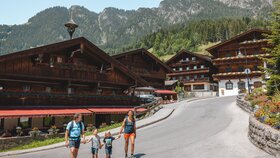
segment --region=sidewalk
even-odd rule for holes
[[[176,103],[161,105],[163,108],[158,111],[153,115],[149,117],[143,119],[136,122],[136,125],[137,129],[140,129],[147,126],[154,124],[163,120],[169,117],[173,113],[177,106],[175,105],[179,102]],[[4,152],[0,153],[0,157],[15,155],[18,155],[28,153],[35,152],[57,148],[64,147],[65,143],[66,142],[60,142],[62,143],[58,143],[46,146],[35,148],[23,150],[12,151]],[[117,135],[120,129],[120,128],[121,127],[109,130],[112,134],[113,135]],[[205,99],[207,98],[192,98],[188,99],[181,102],[189,102],[197,100]],[[98,133],[101,137],[104,136],[105,132]],[[89,137],[90,136],[86,137],[89,138]]]

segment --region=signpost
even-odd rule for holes
[[[248,91],[249,95],[251,92],[249,80],[249,75],[251,72],[252,71],[248,68],[246,68],[244,72],[246,75],[247,81]]]

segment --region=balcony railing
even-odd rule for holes
[[[205,67],[203,68],[191,69],[185,70],[187,69],[180,70],[182,71],[178,70],[175,70],[175,73],[186,72],[198,71],[203,70],[209,70],[209,67]]]
[[[205,77],[203,78],[189,79],[185,79],[181,80],[185,83],[192,82],[206,82],[210,81],[210,78],[209,77]]]
[[[45,66],[38,66],[36,67],[28,68],[24,69],[24,71],[21,69],[0,69],[0,75],[11,77],[23,77],[42,78],[60,80],[71,80],[76,81],[76,80],[80,81],[93,82],[101,81],[102,82],[114,83],[127,84],[131,84],[119,77],[117,78],[112,77],[114,76],[112,72],[105,72],[93,71],[94,67],[93,66],[90,72],[90,68],[86,66],[87,67],[83,67],[83,70],[79,69],[79,71],[77,66],[76,69],[70,69],[62,68],[58,66],[52,68]]]
[[[190,60],[188,61],[184,61],[172,64],[169,66],[172,67],[181,66],[193,64],[198,64],[202,62],[200,61],[194,61]]]
[[[50,92],[52,93],[44,92],[36,92],[30,91],[26,92],[20,91],[5,91],[1,90],[0,93],[0,108],[7,108],[16,106],[23,107],[58,107],[65,106],[69,107],[96,106],[104,106],[131,107],[137,106],[141,103],[138,97],[132,96],[108,96],[96,95],[88,93],[84,94],[76,94],[58,93]]]

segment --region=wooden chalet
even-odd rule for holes
[[[195,92],[202,91],[200,92],[214,91],[216,90],[217,84],[213,81],[212,76],[212,75],[216,70],[213,66],[211,62],[211,57],[194,53],[184,50],[182,50],[166,62],[166,64],[172,68],[174,72],[168,74],[169,80],[179,80],[179,82],[183,82],[183,83],[185,87],[185,91],[190,92]]]
[[[248,91],[248,85],[247,83],[249,79],[249,89],[260,87],[263,85],[263,78],[262,80],[263,73],[260,69],[260,65],[266,67],[266,63],[260,59],[262,57],[266,57],[270,54],[266,54],[263,49],[264,47],[268,47],[267,41],[264,34],[269,34],[270,32],[266,30],[252,29],[232,38],[207,49],[211,53],[213,57],[213,65],[217,67],[218,73],[213,75],[214,80],[219,82],[219,92],[220,96],[236,95],[240,92],[244,91]],[[249,69],[249,74],[245,73],[245,69]]]
[[[162,89],[164,88],[164,83],[166,79],[166,74],[172,72],[172,70],[166,64],[161,61],[151,53],[144,49],[139,49],[135,50],[116,55],[112,56],[114,58],[124,65],[130,70],[134,73],[139,76],[144,80],[145,80],[148,85],[155,88]]]
[[[111,120],[119,121],[123,119],[122,115],[135,106],[139,105],[140,101],[137,97],[128,95],[133,87],[142,86],[148,86],[146,81],[133,73],[125,66],[121,64],[86,39],[82,37],[70,40],[26,50],[1,56],[0,58],[0,128],[13,130],[17,126],[21,126],[24,128],[38,127],[39,128],[47,128],[53,124],[62,127],[70,118],[74,113],[81,113],[85,115],[84,120],[86,124],[95,123],[96,127],[103,123],[110,124]]]

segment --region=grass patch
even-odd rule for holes
[[[20,146],[5,150],[1,150],[0,152],[5,152],[10,151],[21,150],[35,148],[49,145],[59,143],[64,141],[64,138],[54,137],[56,138],[51,138],[44,140],[34,140],[30,143]],[[102,132],[116,128],[121,126],[122,122],[120,123],[116,123],[99,129],[99,133]],[[86,136],[92,135],[92,132],[86,132]]]
[[[63,142],[64,140],[64,138],[60,138],[56,137],[58,138],[51,138],[44,140],[33,140],[32,142],[25,145],[20,146],[5,150],[0,151],[1,152],[11,151],[20,150],[29,149],[39,147],[45,146],[57,143]]]
[[[196,53],[204,55],[212,56],[211,55],[206,49],[211,47],[221,42],[216,42],[214,43],[210,42],[206,44],[202,44],[198,46],[197,51]]]

